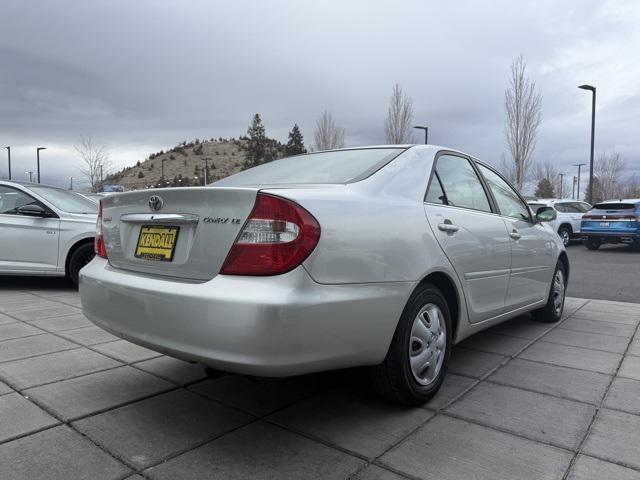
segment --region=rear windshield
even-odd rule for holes
[[[373,148],[371,149],[343,150],[314,153],[284,158],[260,165],[215,182],[214,186],[250,186],[255,185],[329,183],[350,183],[367,177],[389,162],[406,149],[400,148]]]
[[[593,209],[604,210],[635,210],[635,204],[627,203],[603,203],[594,205]]]
[[[83,214],[97,214],[98,208],[97,204],[75,193],[68,191],[56,188],[44,186],[33,186],[29,185],[27,188],[43,197],[57,208],[65,212]]]

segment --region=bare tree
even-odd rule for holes
[[[625,180],[623,181],[622,185],[621,198],[640,198],[640,177],[636,174],[630,176]]]
[[[412,133],[413,107],[413,102],[411,98],[404,94],[399,84],[395,83],[389,102],[389,106],[384,128],[387,143],[392,144],[403,144],[412,142]]]
[[[541,107],[542,101],[540,93],[536,89],[535,82],[527,76],[525,58],[521,55],[511,63],[511,73],[509,85],[505,92],[506,130],[506,139],[513,167],[513,180],[517,189],[522,189],[524,183],[527,179],[531,166],[531,157],[535,148],[537,129],[541,120]]]
[[[86,177],[90,184],[92,192],[98,192],[105,177],[109,173],[111,166],[108,153],[104,145],[99,146],[95,144],[90,136],[80,135],[80,142],[73,146],[84,163],[80,168],[81,173]]]
[[[314,134],[315,150],[327,150],[344,147],[345,130],[335,122],[332,116],[329,112],[325,111],[322,115],[316,122],[316,127]]]
[[[593,199],[600,201],[615,198],[623,196],[624,186],[622,176],[624,172],[625,166],[623,159],[618,152],[603,152],[596,160],[594,164],[594,192]]]

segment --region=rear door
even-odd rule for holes
[[[470,321],[475,323],[501,314],[504,310],[509,277],[511,257],[509,239],[503,220],[493,212],[489,199],[473,165],[467,158],[449,153],[442,153],[437,156],[434,169],[426,195],[424,207],[429,224],[441,247],[449,259],[464,287]]]
[[[551,243],[544,233],[545,227],[538,223],[534,222],[527,205],[517,192],[495,171],[481,164],[477,164],[491,192],[508,231],[511,247],[511,271],[507,295],[505,304],[508,311],[516,309],[544,299],[548,294],[552,273],[553,251]]]
[[[37,200],[21,190],[4,185],[0,185],[0,271],[9,272],[54,272],[57,268],[60,218],[44,218],[20,215],[17,211],[19,207],[30,204],[37,204],[48,210],[48,208]]]

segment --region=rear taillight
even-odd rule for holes
[[[94,245],[95,254],[103,258],[107,258],[107,253],[103,233],[103,227],[102,223],[103,217],[103,212],[102,199],[99,203],[98,215],[96,225],[96,232],[95,236]]]
[[[254,207],[226,258],[220,273],[232,275],[276,275],[285,273],[295,268],[303,262],[317,245],[320,235],[320,226],[314,217],[298,204],[280,197],[258,193]]]

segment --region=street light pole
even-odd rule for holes
[[[40,184],[40,179],[41,181],[40,174],[40,151],[46,149],[46,147],[38,147],[36,148],[37,154],[37,183]]]
[[[563,179],[566,174],[564,173],[559,173],[560,179],[560,194],[559,198],[562,199],[563,197],[563,185],[564,181]]]
[[[572,166],[577,166],[578,168],[577,187],[577,192],[576,199],[579,200],[580,200],[580,183],[581,167],[587,164],[583,163],[579,163],[581,164],[575,164]]]
[[[593,205],[593,178],[594,156],[594,149],[595,127],[595,116],[596,94],[596,87],[589,85],[582,85],[577,88],[593,92],[592,93],[592,108],[591,131],[590,158],[589,190],[589,203]]]
[[[164,159],[161,159],[161,181],[163,184],[164,186],[164,163],[166,160],[166,158],[162,158]]]
[[[205,186],[207,185],[207,181],[208,163],[208,158],[205,158],[204,160],[205,164],[204,175],[204,184]]]
[[[12,176],[11,173],[11,147],[9,146],[4,147],[7,149],[8,155],[8,177],[10,181]]]
[[[70,185],[69,190],[73,190],[73,177],[70,177]]]
[[[35,172],[31,171],[27,171],[29,172],[25,172],[25,174],[29,174],[29,180],[31,184],[33,181],[33,173]]]
[[[572,187],[572,199],[576,199],[576,194],[575,196],[576,190],[577,177],[573,175]]]
[[[420,129],[425,131],[425,144],[428,144],[428,126],[415,126],[412,128],[416,129]]]

